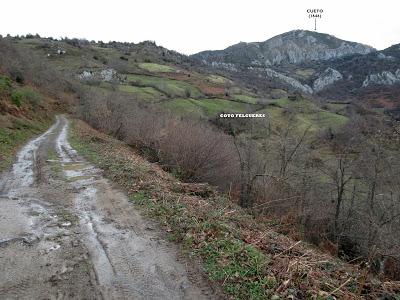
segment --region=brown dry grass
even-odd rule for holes
[[[264,296],[252,296],[256,299],[266,299],[274,295],[287,299],[377,299],[378,297],[400,295],[400,282],[382,281],[369,275],[368,268],[346,263],[300,240],[295,240],[278,233],[269,224],[269,220],[264,217],[255,218],[220,194],[205,185],[183,184],[155,164],[150,163],[141,157],[131,148],[124,144],[94,130],[81,121],[75,121],[74,135],[81,143],[89,145],[96,157],[98,166],[107,168],[107,163],[101,163],[118,158],[128,170],[134,170],[135,174],[134,178],[123,173],[105,169],[106,175],[124,188],[131,195],[145,191],[151,205],[144,206],[144,211],[155,210],[165,201],[183,208],[176,217],[172,209],[167,215],[156,214],[161,225],[168,233],[180,231],[180,241],[186,244],[192,253],[202,253],[201,249],[228,237],[239,240],[246,245],[250,245],[262,253],[263,260],[259,265],[263,277],[241,277],[233,278],[229,275],[215,279],[223,286],[235,287],[240,284],[245,290],[249,285],[262,278],[274,283],[267,287]],[[232,263],[227,255],[217,261],[217,268],[224,269]],[[251,296],[244,291],[231,293],[228,288],[229,297],[243,299]],[[207,198],[196,196],[193,192],[203,189],[212,191]],[[205,222],[219,225],[206,229],[199,226]],[[188,219],[199,225],[189,227],[184,224]],[[208,257],[199,255],[206,261]],[[241,267],[246,269],[246,262]]]
[[[211,97],[220,97],[224,98],[225,96],[225,87],[221,85],[213,84],[210,82],[206,82],[204,78],[196,74],[191,73],[190,77],[189,78],[188,73],[170,73],[169,75],[168,73],[168,78],[187,82],[197,87],[204,94]]]

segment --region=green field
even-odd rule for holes
[[[309,127],[311,131],[317,131],[329,128],[336,129],[346,124],[349,118],[326,110],[323,110],[311,101],[304,99],[296,101],[292,101],[287,99],[278,99],[266,108],[259,111],[267,114],[272,126],[283,126],[290,114],[293,118],[294,126],[300,130],[304,130]]]
[[[348,106],[348,104],[334,103],[327,103],[325,104],[327,108],[331,111],[336,112],[345,111],[345,110]]]
[[[228,79],[222,76],[216,75],[210,75],[207,77],[207,81],[211,82],[212,83],[221,85],[220,84],[230,83],[232,82]]]
[[[248,105],[241,103],[227,100],[223,99],[202,99],[200,100],[192,100],[194,103],[203,109],[206,115],[210,116],[214,116],[221,112],[243,113],[246,112],[249,107]]]
[[[216,116],[219,112],[236,113],[244,113],[251,107],[246,104],[227,100],[223,99],[192,99],[176,99],[164,102],[163,105],[172,111],[181,115],[194,115],[206,117],[211,117]]]
[[[150,72],[157,73],[171,72],[175,72],[176,70],[176,69],[170,66],[153,63],[139,63],[138,65],[140,68]]]
[[[281,98],[283,99],[277,99],[272,102],[275,105],[285,109],[291,109],[295,112],[306,113],[311,113],[318,112],[320,109],[316,104],[309,100],[303,99],[293,101],[286,98]]]
[[[137,96],[138,100],[155,101],[165,99],[166,97],[164,94],[157,90],[151,87],[142,87],[127,85],[119,85],[119,90],[125,92],[130,93],[136,96]]]
[[[162,77],[149,76],[145,75],[127,75],[127,80],[134,84],[141,86],[152,87],[162,92],[170,97],[184,97],[199,98],[203,96],[198,88],[188,83],[182,81],[174,80]]]
[[[235,94],[237,95],[233,95],[232,98],[237,101],[243,102],[245,103],[254,104],[258,103],[258,101],[259,99],[255,97],[243,94]]]
[[[205,115],[203,109],[197,105],[193,102],[193,99],[174,99],[165,102],[161,105],[166,108],[175,113],[182,116],[191,115],[189,116],[204,117]]]

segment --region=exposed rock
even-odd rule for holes
[[[80,74],[78,75],[79,79],[84,80],[97,80],[109,82],[116,80],[119,80],[117,73],[114,69],[107,69],[99,71],[85,70]]]
[[[79,73],[79,79],[84,80],[89,80],[93,79],[94,76],[92,71],[88,71],[87,70],[83,71],[80,75]]]
[[[380,52],[377,54],[377,58],[383,60],[392,60],[396,59],[394,57],[389,55],[385,55],[384,53]]]
[[[230,63],[216,62],[212,62],[211,65],[212,67],[217,68],[225,69],[230,71],[237,72],[238,70],[234,64]],[[206,63],[205,60],[204,62]]]
[[[100,76],[103,81],[108,81],[106,82],[112,81],[115,77],[117,73],[114,69],[105,69],[107,70],[103,70],[100,72]]]
[[[322,90],[327,86],[331,85],[337,81],[338,81],[343,79],[343,75],[338,71],[332,68],[329,67],[314,81],[313,88],[315,92],[318,92]]]
[[[373,84],[378,85],[393,85],[399,83],[400,83],[400,69],[397,69],[395,73],[393,73],[389,71],[384,71],[380,73],[371,74],[367,76],[362,85],[362,87],[366,87]]]
[[[386,57],[387,56],[383,53],[379,52],[377,55],[378,58],[381,59],[385,59]]]
[[[257,43],[246,43],[242,42],[219,51],[205,51],[191,56],[209,64],[217,63],[230,63],[244,65],[259,65],[270,66],[287,63],[297,64],[304,62],[323,60],[328,60],[354,54],[367,54],[376,50],[369,46],[357,43],[342,40],[330,35],[314,32],[302,30],[295,30],[274,37],[266,41]]]
[[[269,78],[274,78],[284,82],[293,88],[302,92],[311,94],[313,93],[313,89],[309,86],[305,84],[303,84],[299,81],[295,79],[282,74],[275,71],[271,69],[266,68],[265,71],[268,79]]]

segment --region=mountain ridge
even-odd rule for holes
[[[337,38],[332,35],[304,30],[294,30],[273,37],[263,42],[239,43],[218,51],[204,51],[189,57],[196,60],[199,64],[226,72],[237,78],[250,84],[257,84],[259,88],[280,88],[315,96],[324,100],[362,101],[373,107],[381,107],[383,102],[385,108],[397,107],[399,98],[397,90],[400,90],[400,44],[396,44],[382,50],[377,50],[370,46]]]
[[[294,30],[275,36],[263,42],[254,42],[248,43],[242,42],[230,46],[222,50],[209,50],[200,52],[189,56],[193,58],[209,64],[222,63],[229,63],[245,65],[262,66],[271,66],[289,63],[295,64],[317,60],[328,60],[354,54],[366,54],[377,51],[375,48],[364,44],[344,40],[337,38],[332,35],[304,30]]]

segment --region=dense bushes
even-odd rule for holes
[[[160,157],[163,162],[179,170],[181,177],[188,181],[205,181],[227,185],[228,181],[233,181],[234,177],[232,173],[236,163],[236,154],[233,146],[232,139],[228,136],[219,132],[204,124],[189,120],[184,121],[180,120],[171,120],[166,123],[165,132],[160,143]]]
[[[216,130],[207,124],[187,119],[180,119],[153,107],[143,107],[136,104],[119,93],[107,92],[100,92],[93,89],[87,89],[82,99],[81,116],[93,126],[103,131],[118,137],[141,151],[152,161],[158,161],[164,168],[173,172],[183,180],[188,181],[206,181],[224,188],[228,187],[236,180],[237,160],[236,151],[231,137]]]
[[[302,237],[326,248],[332,253],[353,259],[359,256],[366,257],[377,254],[394,258],[400,237],[400,208],[398,204],[400,183],[395,171],[399,169],[400,157],[384,143],[389,138],[381,136],[385,128],[373,123],[376,128],[370,127],[372,120],[357,119],[341,131],[325,135],[318,135],[311,148],[307,129],[302,132],[295,128],[290,120],[278,128],[272,128],[266,124],[255,124],[247,127],[241,132],[231,124],[223,124],[224,129],[229,135],[217,130],[209,124],[187,119],[180,119],[151,107],[141,107],[117,92],[100,92],[90,87],[82,99],[81,113],[83,118],[95,127],[122,139],[185,181],[196,182],[206,181],[228,191],[242,206],[251,208],[256,214],[263,213],[279,219],[291,220],[291,225],[303,230]]]

